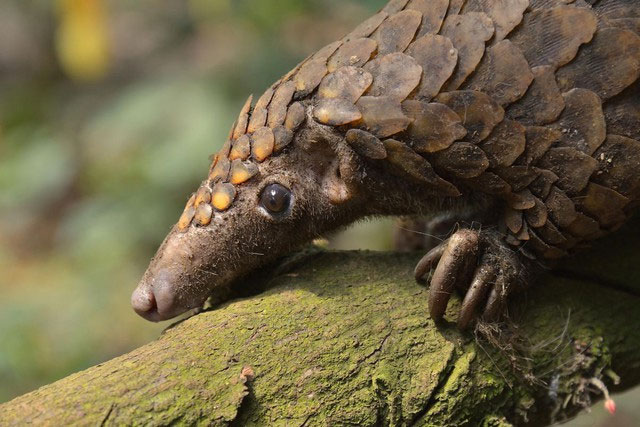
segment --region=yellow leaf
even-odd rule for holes
[[[102,0],[58,0],[59,18],[59,23],[56,34],[56,50],[61,67],[70,78],[80,81],[94,81],[102,79],[108,71],[110,61],[109,50],[109,44],[106,26],[106,15]]]

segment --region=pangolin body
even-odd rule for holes
[[[565,256],[582,245],[622,226],[640,202],[640,2],[633,0],[394,0],[343,38],[311,55],[257,99],[247,101],[200,189],[189,200],[181,218],[156,257],[133,299],[137,311],[153,320],[170,317],[199,304],[216,286],[227,286],[230,281],[316,235],[371,214],[413,215],[466,207],[490,212],[494,236],[485,240],[482,233],[464,232],[430,253],[419,268],[422,274],[438,262],[434,279],[449,294],[454,284],[446,275],[458,280],[494,282],[504,271],[480,268],[491,258],[512,252],[511,257],[545,262]],[[294,205],[286,215],[262,220],[237,219],[259,208],[266,185],[277,183],[290,193],[286,202]],[[516,274],[506,274],[501,289],[489,297],[488,307],[503,297]],[[169,288],[175,290],[169,302],[179,309],[162,309],[158,294]],[[449,297],[431,301],[434,317],[441,317]],[[190,240],[190,262],[174,255]],[[487,300],[486,289],[464,300]],[[197,275],[196,269],[208,270],[215,278]],[[315,184],[317,195],[306,196]]]

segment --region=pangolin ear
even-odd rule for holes
[[[357,163],[355,158],[349,153],[339,153],[337,157],[326,170],[324,175],[322,188],[324,193],[332,204],[340,204],[350,200],[356,195],[359,180],[357,170]]]

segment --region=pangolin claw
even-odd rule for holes
[[[454,290],[461,292],[464,296],[457,322],[458,328],[462,330],[467,328],[479,317],[486,321],[498,321],[504,312],[508,295],[516,288],[522,288],[522,272],[524,267],[519,257],[504,246],[500,239],[491,234],[465,229],[456,232],[448,239],[427,253],[418,263],[414,273],[417,280],[424,280],[430,271],[435,267],[431,280],[429,294],[429,309],[432,318],[437,321],[442,319]]]

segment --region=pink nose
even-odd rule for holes
[[[170,274],[163,270],[149,280],[143,280],[134,291],[131,298],[131,303],[134,310],[142,317],[150,321],[156,322],[170,319],[180,314],[186,310],[180,307],[176,303],[176,298],[174,290],[175,285],[171,279]]]

